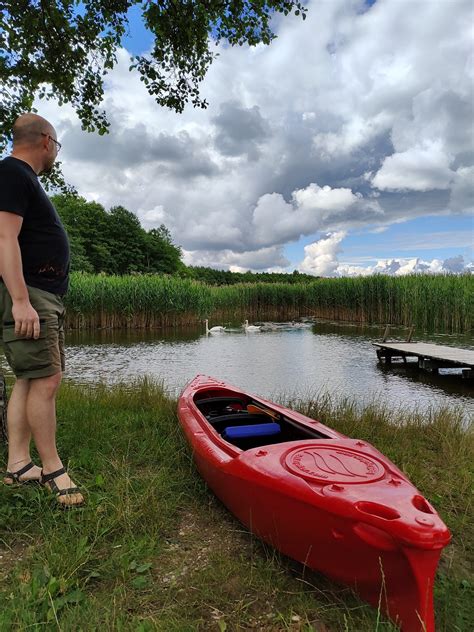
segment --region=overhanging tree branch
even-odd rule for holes
[[[140,6],[144,24],[154,36],[154,44],[150,55],[139,55],[133,58],[130,69],[136,69],[148,91],[159,105],[181,112],[189,101],[196,107],[206,107],[208,102],[200,96],[199,87],[216,55],[210,45],[225,41],[232,45],[269,44],[275,36],[271,29],[271,18],[276,13],[301,15],[304,20],[306,9],[301,1],[281,0],[82,0],[0,0],[0,150],[4,152],[13,122],[20,113],[31,110],[35,98],[56,98],[60,104],[71,103],[85,130],[105,134],[109,126],[102,104],[104,95],[103,78],[117,63],[116,51],[129,26],[128,11],[133,6]]]

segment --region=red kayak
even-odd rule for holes
[[[187,385],[179,400],[178,415],[193,452],[197,468],[210,487],[235,516],[254,533],[284,554],[353,588],[364,600],[381,609],[405,632],[434,632],[433,585],[441,551],[450,541],[450,532],[435,510],[397,467],[369,443],[347,437],[320,423],[291,410],[249,394],[210,377],[199,375]]]

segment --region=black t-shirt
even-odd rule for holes
[[[55,294],[64,295],[68,287],[70,260],[70,251],[68,238],[57,212],[41,185],[36,174],[29,164],[13,157],[8,157],[0,161],[0,211],[12,212],[24,218],[18,238],[22,259],[24,277],[26,284]]]

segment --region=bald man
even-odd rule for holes
[[[56,396],[64,369],[63,297],[68,287],[70,251],[68,239],[57,212],[39,182],[38,175],[50,171],[61,147],[55,129],[46,119],[28,112],[17,119],[13,127],[13,150],[11,156],[0,161],[0,333],[6,358],[16,377],[8,408],[8,461],[4,484],[20,484],[37,480],[56,494],[58,501],[64,508],[83,504],[84,499],[64,468],[56,448]],[[32,435],[43,467],[31,463],[30,447]]]

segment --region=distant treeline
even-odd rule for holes
[[[249,271],[243,273],[223,270],[217,270],[209,267],[193,266],[187,267],[187,276],[194,279],[202,281],[210,285],[233,285],[239,283],[287,283],[292,284],[308,282],[313,282],[317,277],[301,273],[295,270],[291,273],[274,273],[262,272],[256,273]]]

